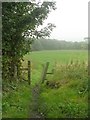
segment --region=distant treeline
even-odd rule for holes
[[[73,42],[69,41],[69,42],[62,40],[48,39],[40,39],[33,41],[31,48],[32,51],[47,50],[76,50],[74,49],[79,50],[89,49],[88,48],[88,43],[86,41],[78,42]]]

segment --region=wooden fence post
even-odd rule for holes
[[[18,73],[17,66],[15,66],[15,72],[14,76],[17,82],[18,80],[16,79],[18,79],[17,75],[18,77]]]
[[[28,83],[30,86],[31,80],[30,82],[31,77],[31,73],[30,75],[31,70],[30,72],[31,64],[29,60],[28,62]]]
[[[43,84],[46,77],[47,72],[49,64],[49,63],[48,61],[44,67],[44,71],[43,69],[42,73],[41,80]]]

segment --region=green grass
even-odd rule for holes
[[[45,82],[42,86],[42,90],[39,101],[40,106],[38,110],[41,113],[46,117],[53,118],[57,118],[59,117],[64,118],[68,116],[71,117],[82,117],[87,116],[87,92],[86,92],[82,94],[80,93],[79,95],[79,92],[81,89],[87,86],[87,75],[83,66],[79,67],[74,67],[74,70],[71,66],[66,72],[66,65],[72,60],[75,64],[78,60],[78,64],[82,64],[84,60],[86,65],[86,63],[88,58],[88,54],[87,51],[75,50],[72,51],[72,50],[65,51],[61,50],[57,50],[55,51],[39,51],[28,53],[28,54],[24,56],[24,61],[22,62],[23,66],[23,67],[27,67],[27,61],[30,60],[31,62],[31,87],[32,87],[37,83],[40,81],[43,68],[42,66],[47,62],[50,62],[49,69],[48,71],[51,71],[54,67],[56,70],[54,74],[55,75],[48,75],[47,78],[49,82],[55,82],[53,83],[59,82],[61,85],[61,81],[65,80],[65,83],[60,87],[57,89],[56,87],[55,89],[48,86],[47,86]],[[30,91],[31,89],[27,82],[22,82],[20,83],[19,83],[15,90],[10,89],[8,92],[4,92],[3,95],[3,118],[28,118],[29,114],[29,106],[31,98],[31,93]],[[23,78],[24,76],[27,80],[27,73],[23,73]],[[63,66],[63,68],[62,69],[59,67]],[[80,78],[80,77],[82,78],[82,83]],[[67,81],[69,81],[70,82],[66,84]]]
[[[4,118],[28,118],[29,116],[29,109],[30,109],[29,107],[31,96],[30,86],[26,83],[25,82],[22,82],[18,83],[18,87],[17,85],[14,90],[10,89],[10,87],[9,87],[7,92],[3,92],[3,97],[2,101],[3,99],[2,108],[3,111],[2,116]]]
[[[48,78],[48,83],[50,84],[47,84],[47,80],[42,87],[42,92],[39,99],[40,104],[39,107],[39,111],[45,116],[43,117],[50,118],[86,118],[88,115],[88,74],[87,69],[88,69],[86,65],[84,64],[78,64],[76,68],[73,63],[72,67],[71,64],[68,68],[65,64],[61,67],[60,65],[58,70],[57,68],[53,76]]]
[[[27,64],[27,60],[31,60],[32,61],[32,65],[34,69],[41,69],[41,64],[45,64],[46,62],[50,62],[50,66],[53,66],[54,64],[59,62],[61,64],[66,63],[66,64],[70,61],[72,60],[75,61],[79,60],[80,62],[87,61],[88,59],[88,51],[84,50],[54,50],[50,51],[39,51],[28,53],[29,54],[25,55],[24,60],[25,60],[24,63],[25,66]]]
[[[45,82],[43,86],[42,84],[42,92],[40,96],[39,103],[40,103],[39,108],[39,112],[43,114],[44,117],[49,118],[65,118],[69,117],[70,118],[87,117],[88,106],[87,97],[88,96],[87,91],[88,78],[87,69],[88,52],[79,50],[81,51],[76,50],[72,51],[71,50],[65,51],[60,51],[56,50],[58,51],[41,51],[33,52],[25,56],[25,60],[24,63],[27,60],[31,60],[32,62],[32,73],[33,79],[32,83],[38,81],[34,78],[38,78],[39,81],[40,76],[40,72],[42,72],[42,64],[45,64],[46,62],[50,62],[49,69],[50,72],[52,68],[55,67],[55,71],[54,75],[47,75],[47,80],[51,83],[59,82],[60,86],[57,90],[57,88],[53,88],[52,90],[52,86],[47,86]],[[34,75],[33,73],[34,71]],[[84,92],[81,92],[82,91]]]
[[[79,60],[80,63],[84,61],[87,62],[88,58],[88,51],[84,50],[54,50],[50,51],[46,50],[48,51],[37,51],[29,53],[24,56],[24,61],[22,62],[24,67],[27,67],[27,61],[29,60],[31,61],[32,71],[32,83],[33,85],[40,80],[43,68],[42,65],[45,65],[46,62],[50,62],[48,71],[50,72],[55,66],[57,63],[62,64],[66,64],[70,62],[71,60],[75,61]]]
[[[42,64],[46,62],[47,61],[52,62],[50,63],[55,62],[68,63],[69,60],[75,60],[79,59],[81,61],[85,60],[86,58],[87,60],[88,51],[84,50],[53,50],[55,51],[51,50],[53,51],[40,51],[32,52],[26,55],[25,56],[25,60],[33,60],[33,62],[37,62],[38,60],[39,64],[41,61]]]

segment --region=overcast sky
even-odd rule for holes
[[[57,9],[49,14],[49,16],[47,20],[45,20],[45,24],[49,23],[53,23],[57,26],[56,27],[53,31],[51,35],[51,38],[60,40],[75,41],[83,41],[85,36],[86,38],[88,35],[88,1],[90,0],[54,0],[52,1],[56,1],[56,5]]]

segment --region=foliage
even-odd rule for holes
[[[88,49],[88,45],[87,42],[83,41],[81,42],[69,42],[60,40],[59,42],[59,40],[49,39],[41,39],[33,41],[31,48],[33,52],[34,51],[47,50],[84,50]]]
[[[38,66],[40,68],[43,66],[40,64],[45,64],[47,61],[50,62],[50,66],[49,67],[52,65],[55,65],[55,63],[59,63],[58,62],[62,64],[65,64],[72,60],[75,61],[79,60],[80,61],[82,62],[88,60],[88,51],[86,50],[68,50],[70,51],[64,50],[51,50],[53,51],[49,50],[44,50],[46,51],[32,51],[32,52],[25,55],[24,58],[23,64],[27,64],[27,60],[30,60],[30,58],[34,69],[35,67],[37,70]]]
[[[27,59],[28,61],[31,57],[32,65],[32,73],[33,81],[31,82],[37,82],[37,78],[39,81],[40,79],[41,74],[39,72],[43,73],[42,72],[42,68],[43,70],[42,64],[45,64],[48,60],[50,63],[48,71],[49,72],[51,72],[52,68],[55,67],[55,70],[53,75],[47,75],[47,81],[42,85],[42,89],[41,94],[39,98],[39,107],[38,112],[42,114],[43,117],[48,118],[83,118],[87,117],[88,111],[88,73],[87,69],[88,69],[87,65],[88,55],[88,51],[82,50],[68,50],[70,51],[64,50],[53,50],[51,51],[32,51],[32,53],[25,55],[23,63],[25,66]],[[50,84],[52,83],[56,84],[59,83],[60,87],[56,86],[54,87],[46,85],[46,84],[48,80]]]
[[[2,42],[3,56],[2,60],[3,66],[3,77],[4,81],[6,78],[7,80],[13,78],[14,81],[15,66],[18,66],[18,70],[20,71],[21,61],[24,55],[29,51],[30,51],[30,44],[32,43],[32,39],[36,38],[34,37],[39,37],[47,35],[48,37],[50,34],[50,30],[51,32],[54,26],[53,24],[49,24],[46,28],[43,29],[43,33],[42,35],[40,31],[37,31],[38,26],[43,24],[43,22],[47,17],[49,13],[52,9],[55,10],[55,3],[53,2],[44,2],[41,4],[36,2],[32,0],[31,2],[3,2],[2,5]],[[31,38],[28,41],[27,37]],[[44,33],[45,31],[45,35]]]
[[[12,85],[14,89],[13,89],[9,87],[9,90],[8,88],[6,93],[6,91],[3,91],[3,95],[2,100],[3,100],[2,107],[2,111],[3,109],[2,113],[2,117],[5,118],[27,118],[29,117],[28,113],[29,109],[29,104],[31,97],[31,91],[29,87],[30,87],[27,83],[27,81],[25,84],[24,80],[22,83],[18,83],[17,87],[16,85],[15,87],[15,83]]]
[[[42,112],[43,116],[46,118],[87,118],[88,116],[88,83],[88,79],[87,64],[78,64],[74,62],[73,64],[65,65],[66,64],[56,66],[54,75],[52,77],[46,78],[49,80],[45,83],[47,84],[42,85],[42,91],[41,95],[39,99],[40,100],[39,102],[40,104],[39,111]],[[77,68],[76,66],[77,64]],[[47,83],[48,81],[48,85]]]
[[[32,62],[31,67],[32,67],[31,82],[31,87],[29,85],[28,87],[27,83],[22,82],[21,84],[20,81],[17,85],[17,86],[13,83],[10,88],[3,92],[3,117],[10,118],[28,118],[28,114],[30,114],[30,109],[33,109],[29,107],[29,105],[33,103],[31,103],[31,88],[32,86],[33,88],[35,84],[38,83],[41,78],[42,66],[43,63],[47,63],[45,62],[48,61],[50,62],[49,70],[47,71],[51,72],[51,70],[54,66],[56,68],[56,72],[54,72],[54,75],[47,75],[47,79],[51,84],[51,81],[57,83],[55,82],[59,82],[61,85],[60,87],[56,88],[54,87],[52,88],[44,83],[42,86],[41,94],[38,100],[39,104],[39,107],[38,112],[42,114],[43,117],[55,118],[60,117],[60,118],[71,117],[69,118],[78,117],[86,117],[87,115],[87,101],[88,97],[87,92],[87,81],[88,83],[87,76],[88,78],[87,72],[87,68],[86,63],[83,63],[83,61],[86,61],[88,56],[87,51],[81,50],[83,51],[74,51],[76,50],[67,51],[63,50],[65,51],[39,51],[33,52],[24,56],[24,61],[22,62],[23,66],[23,67],[27,67],[27,60],[30,60],[30,58]],[[71,63],[73,63],[73,66],[77,61],[78,59],[78,64],[76,69],[74,65],[74,70],[73,68],[72,70]],[[15,105],[17,106],[10,106],[11,104]],[[68,70],[67,65],[70,65]],[[61,72],[61,67],[62,69],[62,71],[66,71],[65,72]],[[54,64],[56,60],[56,67]],[[80,63],[80,68],[79,66]],[[73,77],[72,75],[73,72]],[[79,78],[81,77],[82,79]]]

